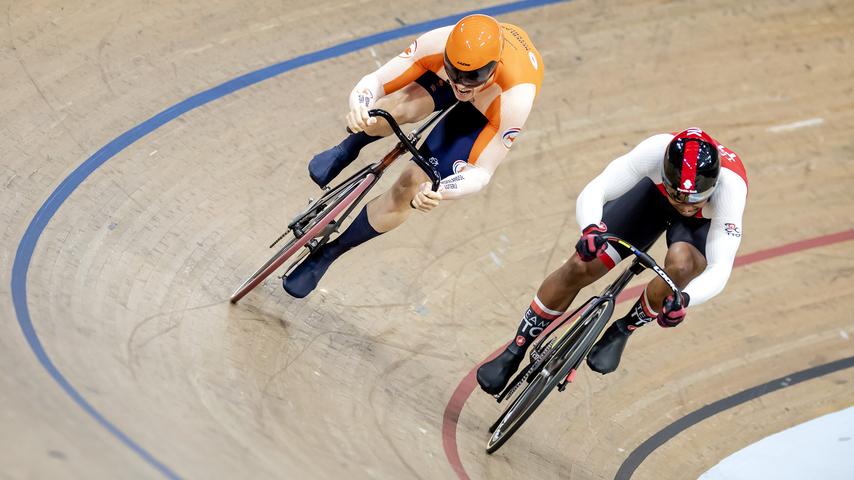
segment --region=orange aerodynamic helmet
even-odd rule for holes
[[[448,37],[444,54],[444,66],[449,79],[454,83],[472,87],[478,86],[486,82],[494,72],[500,60],[503,46],[503,39],[499,23],[493,18],[487,15],[475,14],[464,17],[456,24]]]

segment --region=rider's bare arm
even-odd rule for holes
[[[709,203],[703,210],[704,215],[712,219],[706,243],[706,254],[707,266],[704,272],[690,282],[684,290],[691,297],[691,305],[694,306],[710,299],[722,291],[729,278],[741,239],[743,212],[746,204],[747,186],[737,174],[727,169],[721,169],[717,187]]]
[[[662,159],[662,153],[673,137],[669,134],[659,134],[646,139],[629,152],[611,162],[600,175],[593,179],[582,191],[577,200],[576,209],[576,218],[579,225],[582,230],[589,225],[601,223],[604,204],[608,201],[613,200],[627,192],[644,177],[649,177],[656,182],[660,182],[660,167]]]

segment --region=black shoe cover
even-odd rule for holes
[[[318,186],[323,187],[333,180],[339,173],[357,158],[339,145],[337,145],[329,149],[314,156],[309,163],[308,168],[310,177]]]
[[[600,373],[605,374],[615,371],[619,364],[621,356],[631,332],[624,333],[615,322],[606,330],[601,339],[595,343],[587,357],[587,364],[593,370]]]
[[[333,262],[337,257],[329,253],[327,248],[323,247],[311,254],[290,273],[287,277],[283,278],[283,287],[286,292],[292,296],[298,298],[302,298],[306,296],[317,287],[319,281]]]
[[[506,348],[500,355],[491,361],[484,364],[478,368],[476,377],[478,382],[483,390],[492,395],[499,394],[506,386],[511,376],[515,373],[524,357],[524,353],[515,354]]]

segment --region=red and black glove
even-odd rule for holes
[[[601,234],[606,232],[607,229],[604,223],[594,224],[589,225],[582,231],[582,235],[575,247],[578,254],[582,261],[589,262],[595,259],[604,252],[607,247],[607,241],[603,238]]]
[[[690,298],[687,293],[682,292],[681,295],[682,299],[681,304],[678,309],[676,308],[674,295],[670,295],[664,300],[661,311],[658,315],[657,320],[658,324],[662,327],[667,328],[675,327],[683,321],[686,315],[686,310],[690,300]]]

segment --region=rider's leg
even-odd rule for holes
[[[428,181],[427,175],[413,163],[405,168],[391,189],[370,201],[357,216],[353,223],[335,240],[314,252],[290,273],[284,283],[284,289],[293,296],[302,297],[312,291],[333,261],[346,251],[402,224],[411,213],[410,203],[423,183]],[[426,157],[435,156],[438,160],[437,169],[442,179],[454,173],[454,167],[467,160],[476,140],[487,124],[486,118],[470,103],[459,105],[438,121],[420,149]],[[453,94],[446,83],[434,93],[441,109],[448,105],[440,94],[444,89],[452,101]]]
[[[608,267],[600,260],[589,262],[582,261],[578,255],[573,253],[568,260],[546,278],[539,288],[530,306],[523,315],[513,343],[508,347],[518,354],[524,353],[530,343],[555,319],[565,312],[580,290],[602,277],[609,271]]]
[[[636,329],[656,319],[658,310],[666,296],[673,292],[661,278],[656,276],[646,287],[628,313],[610,326],[593,348],[587,359],[588,365],[595,371],[605,374],[614,371],[618,365],[629,335]],[[706,260],[702,252],[695,246],[685,241],[680,241],[669,245],[665,259],[664,270],[681,290],[692,280],[704,271],[706,265]]]
[[[418,122],[435,110],[435,103],[432,97],[421,84],[415,82],[392,94],[379,99],[376,104],[375,108],[386,110],[393,116],[399,125]],[[377,118],[377,123],[367,126],[365,133],[373,137],[385,137],[392,134],[393,130],[386,120],[382,118]]]
[[[689,243],[690,239],[685,239],[689,241],[681,240],[670,244],[665,257],[664,270],[677,286],[681,289],[705,270],[707,263],[704,255],[695,244]],[[672,289],[659,277],[657,276],[649,282],[637,301],[626,316],[617,321],[623,330],[630,332],[656,319],[660,308],[665,298],[672,293]],[[703,248],[703,244],[698,247]]]
[[[387,121],[379,117],[376,123],[368,126],[365,131],[349,135],[338,145],[316,155],[309,163],[309,173],[311,177],[318,185],[323,186],[327,184],[332,180],[357,157],[361,149],[374,141],[391,134],[392,130]],[[436,75],[429,72],[421,78],[398,91],[379,99],[376,104],[376,108],[388,111],[399,124],[413,123],[422,120],[439,106],[439,102],[435,101],[428,86]]]
[[[561,316],[581,289],[599,279],[608,271],[608,267],[600,260],[585,263],[574,253],[563,265],[553,272],[544,280],[530,305],[523,315],[514,339],[500,355],[491,361],[484,364],[477,370],[477,379],[483,390],[493,395],[501,392],[508,382],[510,377],[518,368],[529,345],[556,319]]]
[[[335,260],[349,250],[371,239],[395,228],[404,222],[412,210],[408,203],[415,195],[420,184],[428,180],[427,175],[411,162],[401,174],[392,188],[370,201],[359,213],[354,220],[342,234],[310,255],[288,275],[283,284],[285,290],[294,297],[302,298],[315,289],[320,279]]]
[[[665,208],[672,209],[651,180],[644,179],[622,196],[605,204],[602,219],[610,232],[643,249],[648,248],[666,227]],[[585,263],[575,254],[544,281],[537,293],[537,297],[543,306],[554,312],[561,312],[567,309],[580,290],[601,277],[630,253],[622,247],[609,245],[604,256],[592,262]],[[524,356],[524,348],[519,348],[518,340],[497,357],[479,368],[477,378],[483,389],[489,393],[497,393],[504,387]],[[526,318],[536,311],[529,307],[517,332],[516,340],[522,335],[525,349],[534,336],[525,337]],[[551,322],[542,317],[535,317],[535,322],[546,325]]]
[[[410,205],[410,201],[414,198],[421,184],[430,180],[427,175],[414,163],[409,163],[392,187],[387,191],[370,201],[365,207],[370,223],[378,232],[385,233],[401,225],[409,216],[413,210]]]
[[[692,280],[701,274],[707,266],[706,258],[695,246],[687,242],[681,241],[672,244],[668,249],[665,261],[664,270],[681,290]],[[650,305],[654,305],[656,311],[660,309],[665,298],[672,293],[672,289],[657,275],[647,286],[645,291]]]

